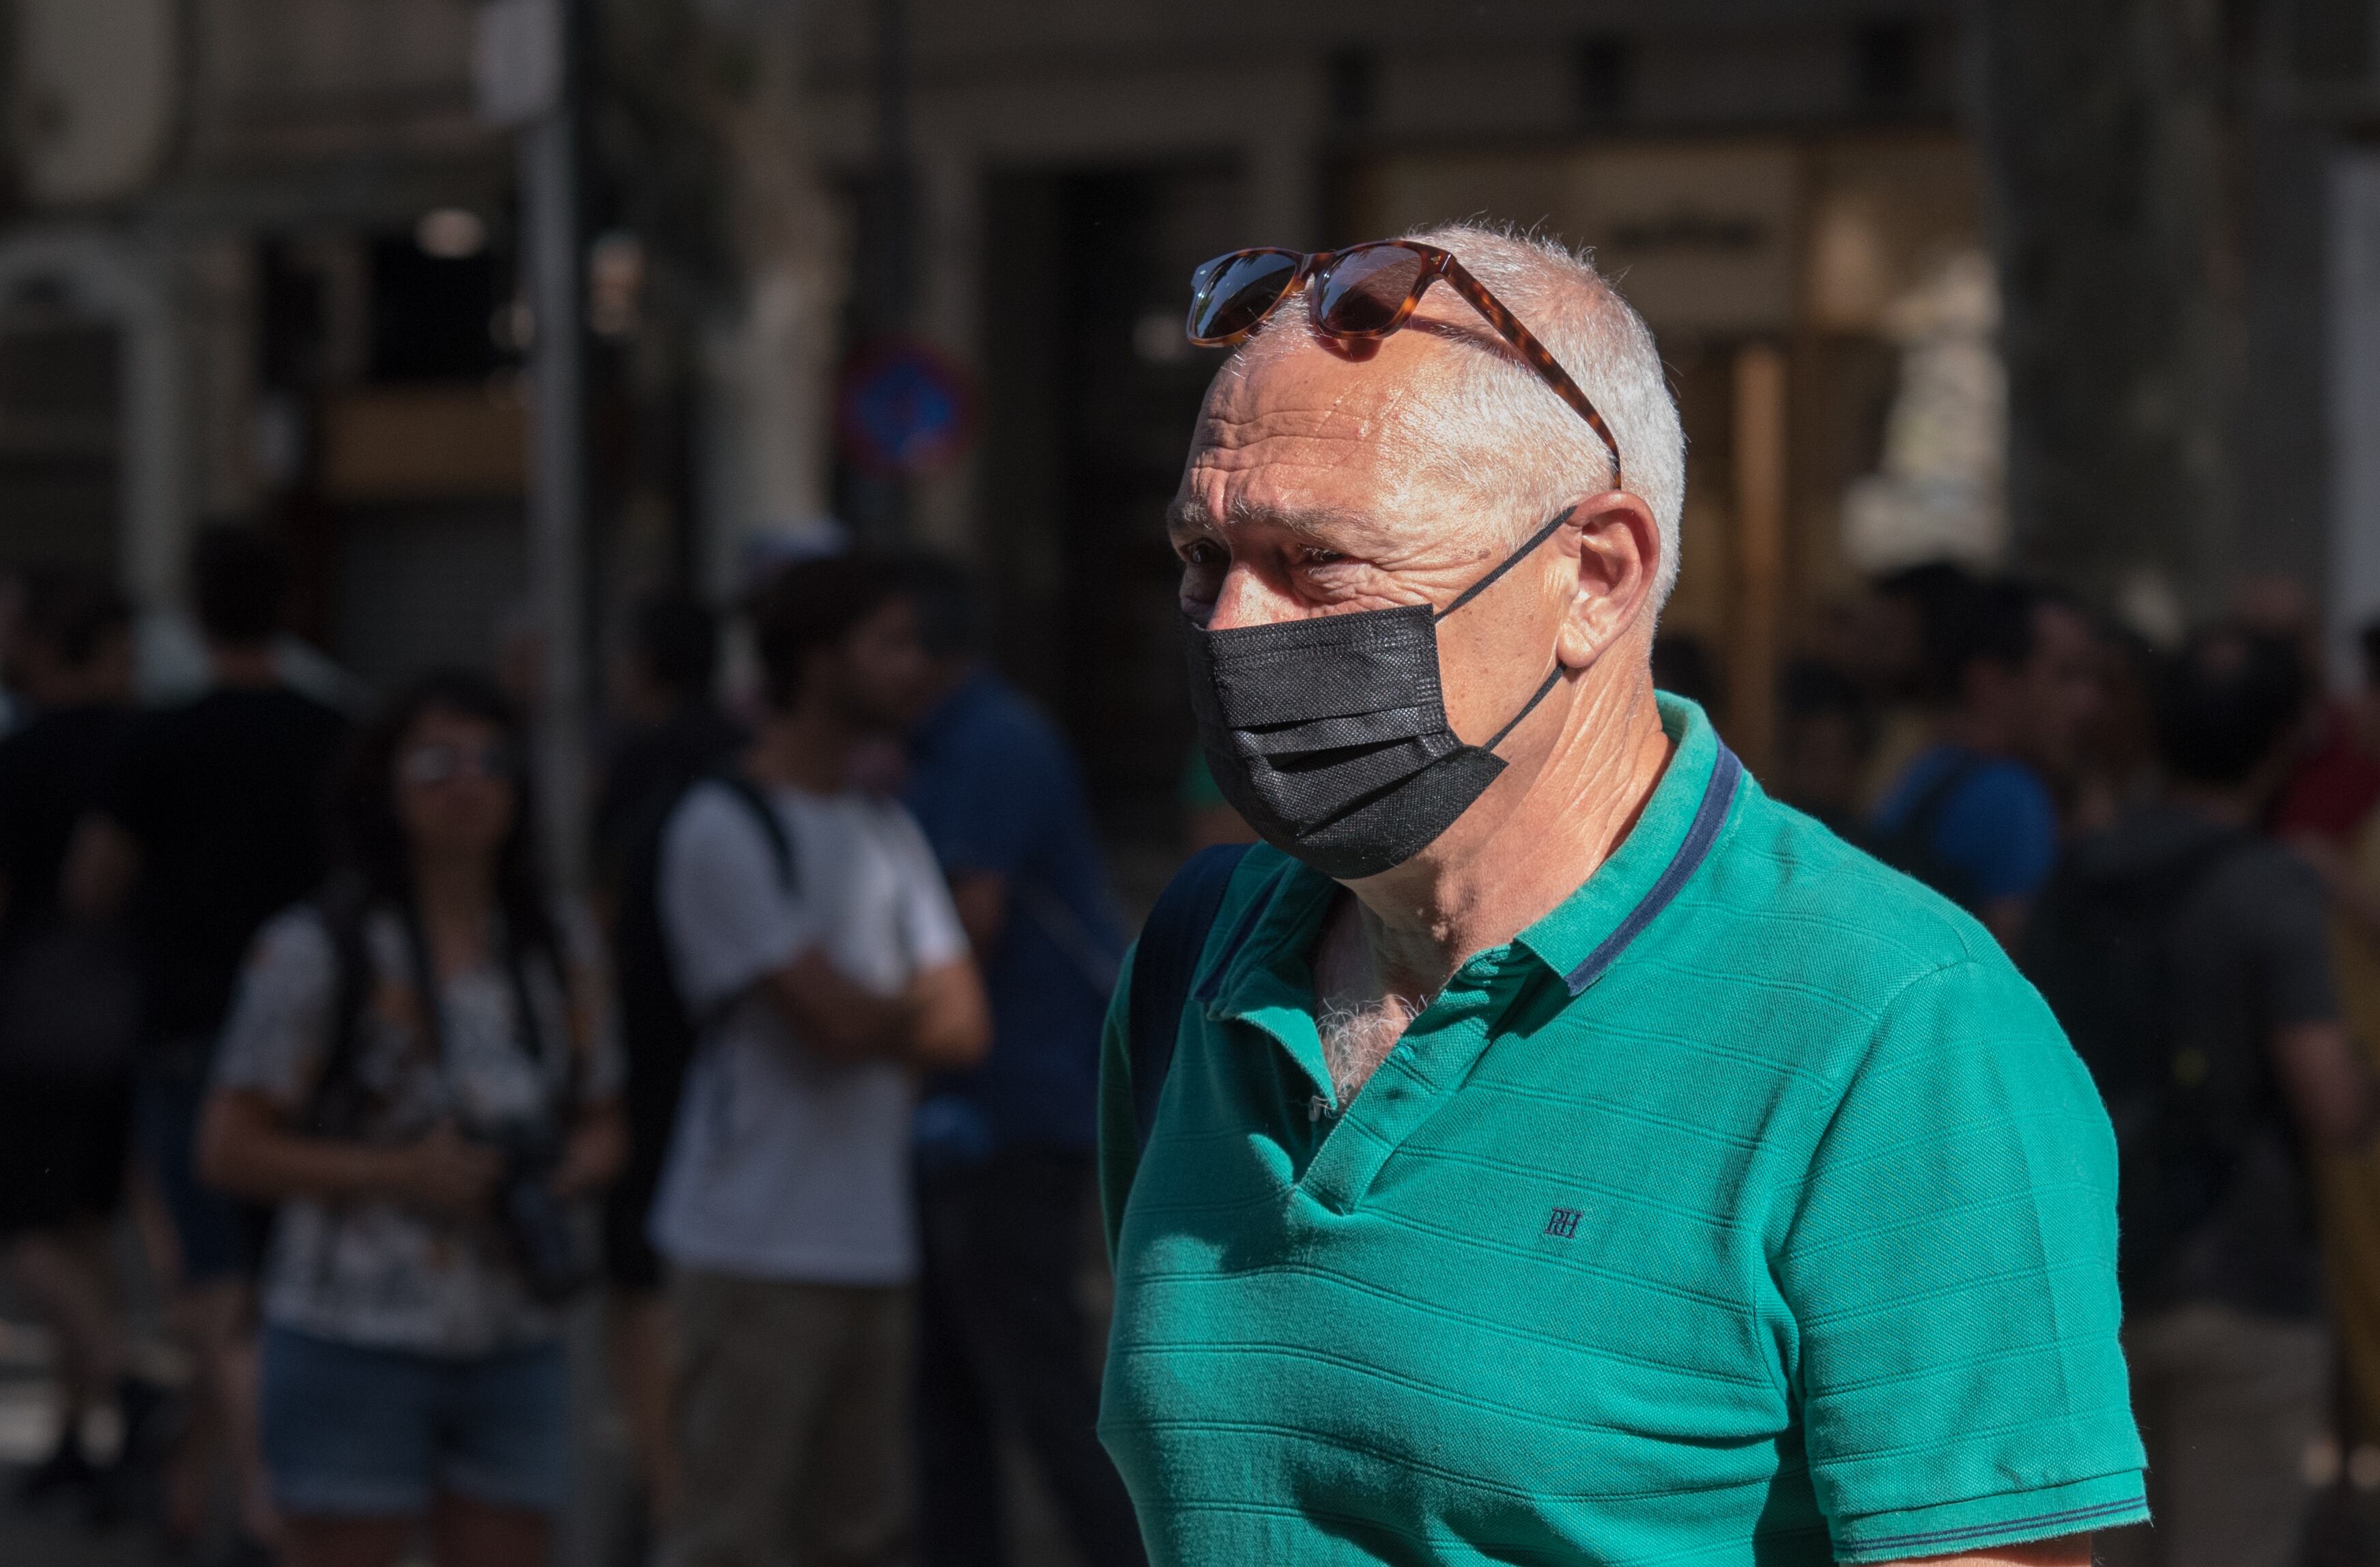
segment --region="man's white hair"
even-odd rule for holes
[[[1463,352],[1427,394],[1397,403],[1380,440],[1399,468],[1398,508],[1419,517],[1456,495],[1472,497],[1475,519],[1509,545],[1517,545],[1567,504],[1613,487],[1610,455],[1592,428],[1443,283],[1437,286],[1475,352]],[[1405,237],[1449,250],[1542,342],[1601,412],[1619,446],[1623,487],[1645,502],[1658,525],[1661,554],[1652,601],[1655,610],[1666,601],[1678,573],[1685,470],[1683,432],[1652,334],[1641,318],[1585,258],[1549,239],[1465,223],[1415,230]],[[1279,311],[1243,353],[1244,362],[1262,358],[1267,341],[1312,331],[1310,309],[1302,298]]]

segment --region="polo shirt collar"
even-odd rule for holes
[[[1693,701],[1662,693],[1658,698],[1663,727],[1675,744],[1670,762],[1634,826],[1617,849],[1577,891],[1518,936],[1518,942],[1562,978],[1573,996],[1581,994],[1606,972],[1641,931],[1666,908],[1709,854],[1726,822],[1744,776],[1739,759],[1719,739],[1702,709]]]
[[[1627,838],[1577,891],[1518,936],[1513,945],[1550,967],[1575,997],[1592,985],[1669,904],[1708,856],[1730,815],[1743,778],[1741,762],[1720,740],[1697,703],[1664,693],[1658,698],[1661,721],[1675,747],[1661,778]],[[1263,1025],[1302,1058],[1313,1031],[1314,999],[1309,956],[1317,929],[1338,887],[1333,881],[1294,861],[1269,892],[1243,910],[1220,950],[1231,955],[1196,992],[1211,1015],[1234,1016]]]

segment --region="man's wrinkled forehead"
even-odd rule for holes
[[[1390,340],[1363,359],[1351,359],[1305,341],[1274,351],[1266,344],[1218,377],[1202,410],[1174,510],[1176,525],[1220,527],[1258,516],[1305,530],[1377,514],[1404,480],[1398,468],[1406,456],[1399,415],[1412,398],[1424,395],[1435,367],[1427,365],[1426,345]]]

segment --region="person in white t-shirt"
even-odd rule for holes
[[[659,899],[678,990],[700,1030],[652,1216],[651,1240],[671,1265],[670,1301],[677,1343],[674,1419],[684,1483],[662,1559],[672,1567],[760,1567],[788,1556],[824,1567],[896,1561],[907,1551],[908,1286],[917,1268],[907,1154],[915,1075],[978,1061],[990,1045],[989,1008],[942,879],[918,828],[903,808],[847,784],[853,752],[873,735],[895,734],[925,692],[928,673],[914,606],[884,563],[849,556],[798,564],[778,578],[754,612],[770,708],[739,776],[692,789],[663,829]]]

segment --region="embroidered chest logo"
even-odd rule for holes
[[[1573,1238],[1583,1214],[1581,1209],[1559,1207],[1552,1209],[1543,1233],[1547,1236],[1564,1239]]]

